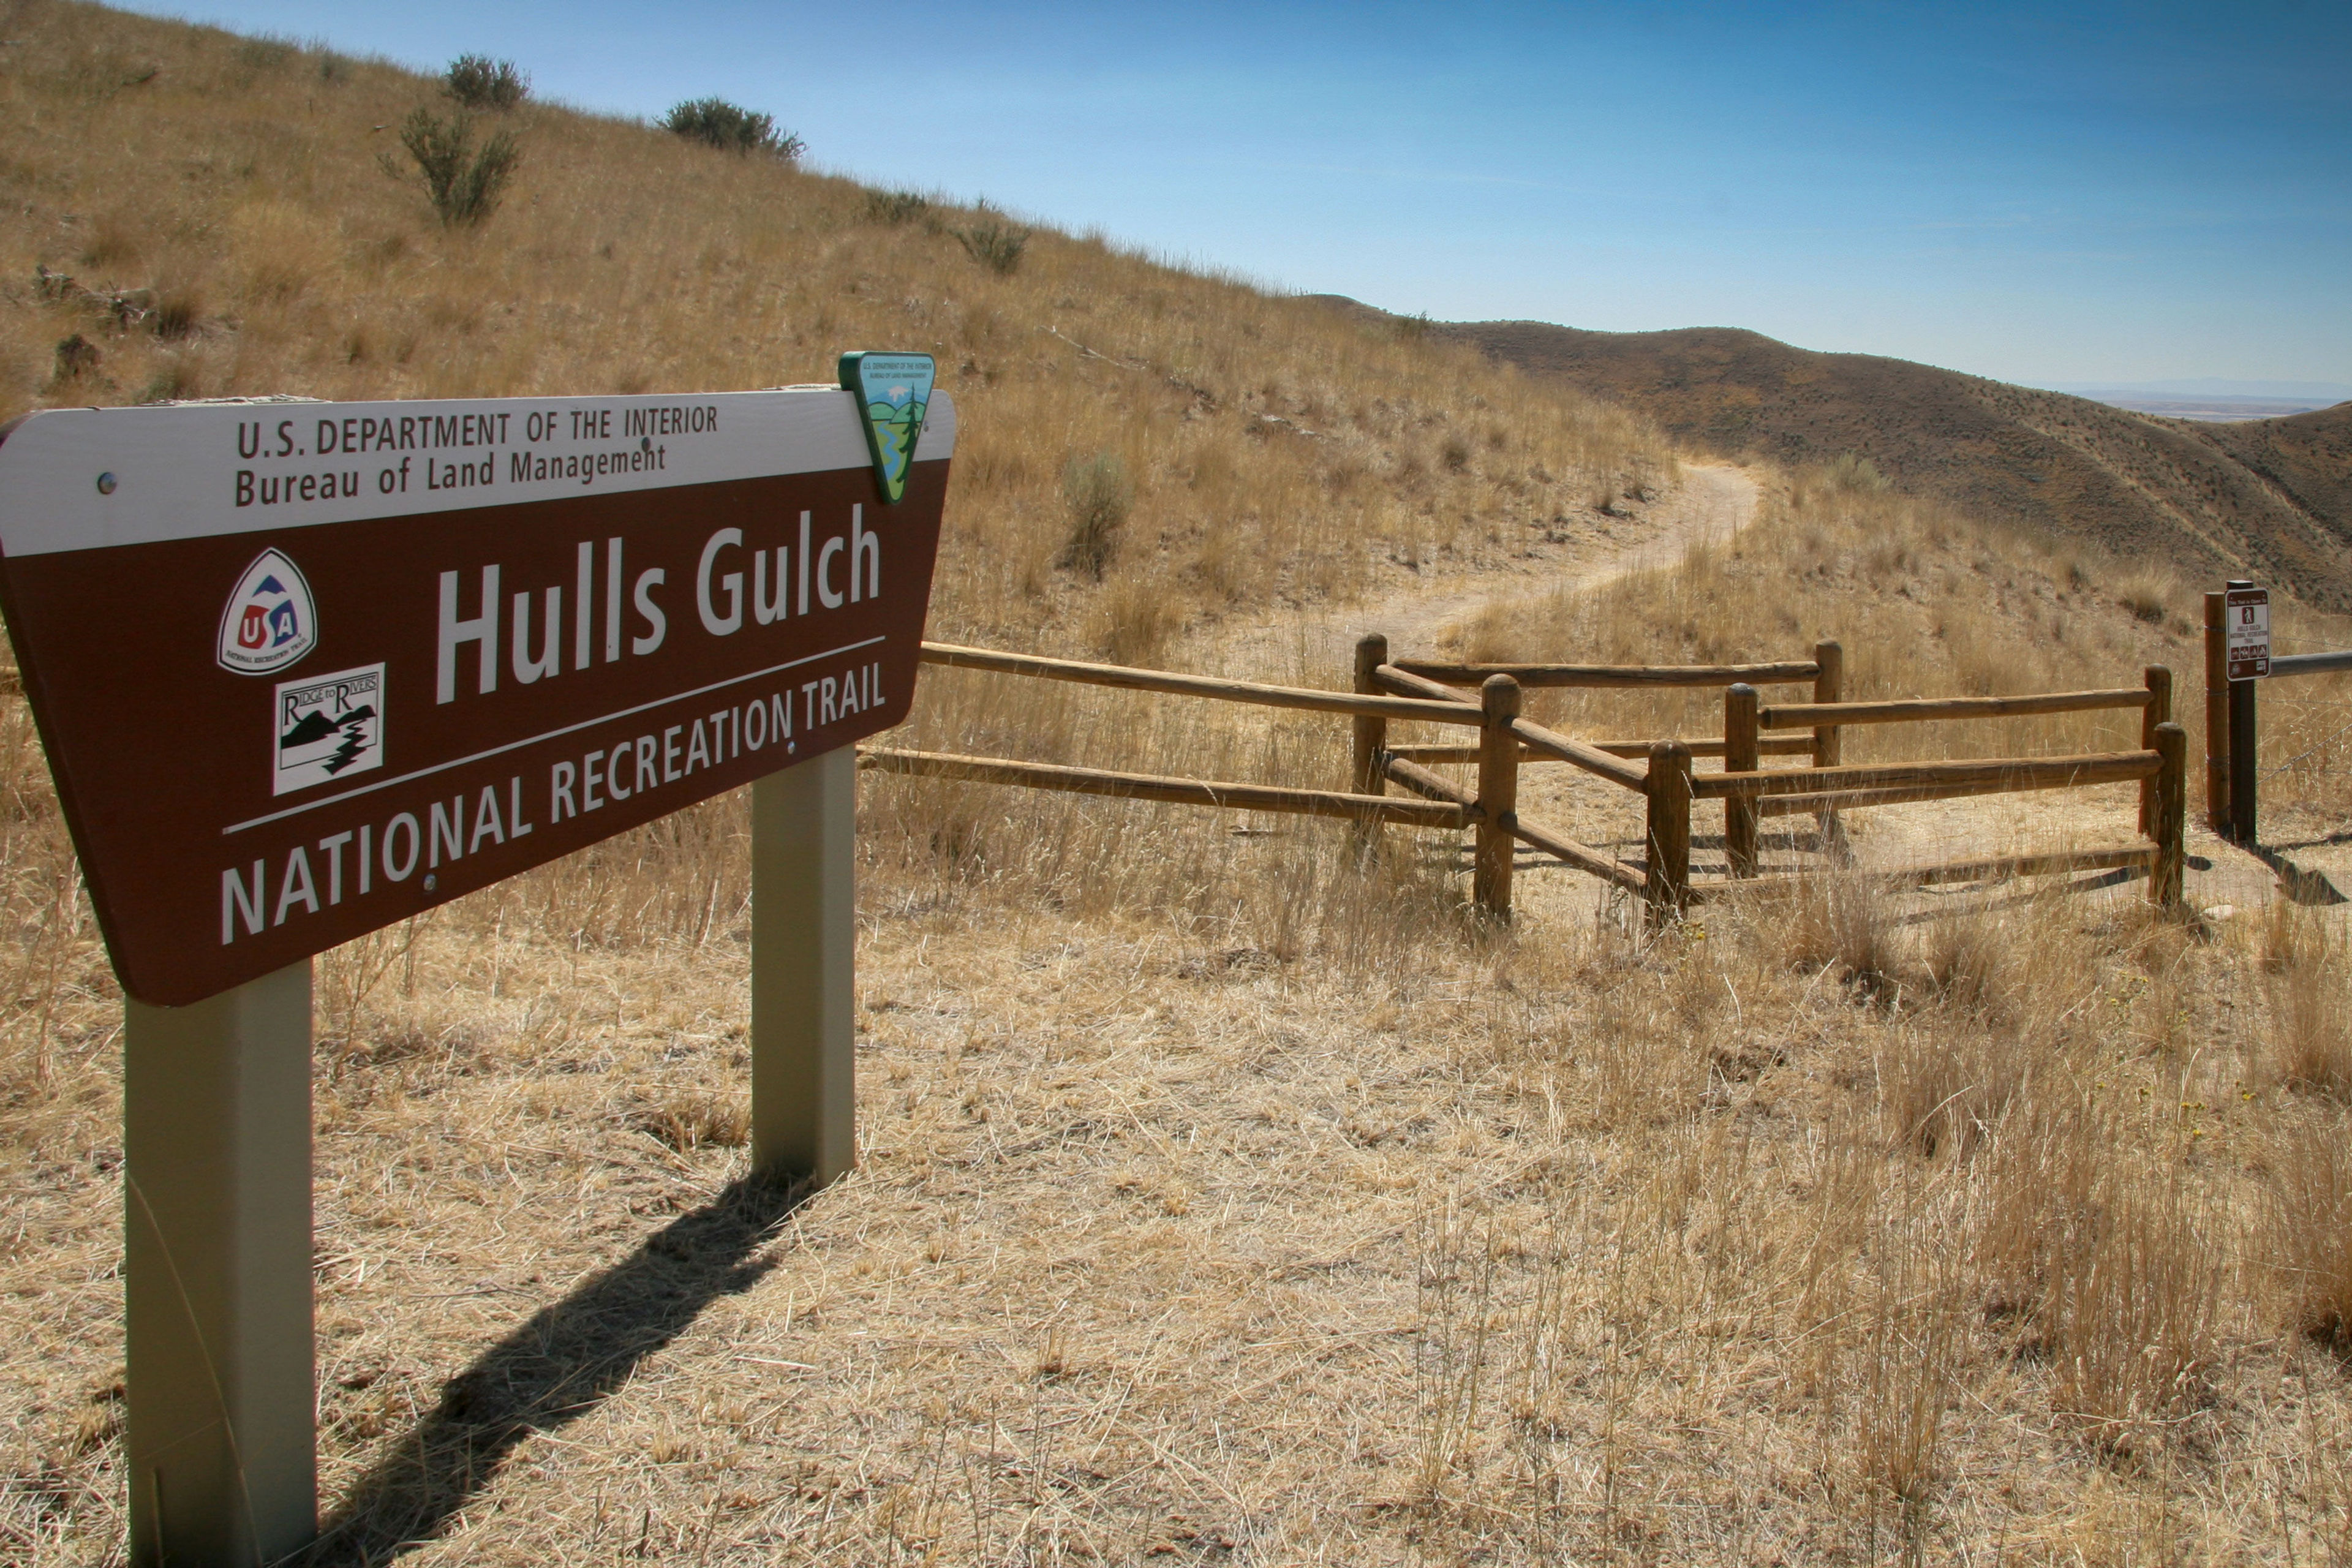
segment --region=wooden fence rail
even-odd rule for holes
[[[1060,659],[925,642],[920,652],[921,662],[953,668],[972,668],[1117,689],[1199,697],[1248,704],[1349,716],[1396,719],[1479,726],[1483,721],[1475,705],[1456,712],[1398,699],[1265,684],[1126,667]]]
[[[1477,761],[1481,752],[1477,746],[1439,743],[1413,743],[1391,747],[1390,754],[1422,763],[1469,763]],[[1814,747],[1811,737],[1761,736],[1758,746],[1762,755],[1809,755]],[[1583,742],[1591,748],[1620,758],[1643,759],[1647,757],[1651,741],[1599,741]],[[1713,758],[1726,755],[1725,741],[1682,737],[1680,742],[1689,747],[1695,758]],[[1523,765],[1559,760],[1550,754],[1522,744],[1521,762]]]
[[[2154,726],[2154,747],[2145,752],[1725,773],[1691,778],[1686,752],[1665,742],[1653,750],[1650,777],[1651,902],[1661,910],[1679,909],[1688,902],[1688,804],[1708,795],[1753,804],[1759,816],[2145,780],[2155,786],[2143,825],[2154,845],[2005,858],[1870,875],[1920,883],[1978,879],[1969,874],[2041,875],[2103,867],[2148,867],[2151,900],[2170,908],[2181,902],[2185,870],[2186,737],[2180,725],[2168,720]],[[1753,822],[1743,845],[1727,817],[1727,858],[1735,879],[1754,877]]]
[[[1917,866],[1842,872],[1836,875],[1888,886],[1922,887],[2097,870],[2152,870],[2160,858],[2160,850],[2151,844],[2102,849],[1988,857]],[[1777,873],[1758,878],[1742,889],[1765,897],[1794,889],[1818,879],[1803,873]]]
[[[1758,723],[1764,729],[1811,727],[1825,723],[1843,725],[2021,717],[2090,710],[2146,707],[2151,695],[2144,689],[2116,689],[2004,697],[1998,696],[1889,700],[1825,704],[1775,704],[1760,708]]]
[[[2331,672],[2352,671],[2352,651],[2336,651],[2299,655],[2275,656],[2270,659],[2269,675],[2271,679]]]
[[[1391,659],[1385,637],[1369,635],[1357,645],[1352,692],[1328,691],[925,643],[922,659],[942,666],[1329,714],[1353,721],[1349,791],[1318,790],[887,748],[865,752],[861,765],[878,771],[1113,797],[1349,819],[1365,844],[1384,824],[1473,831],[1472,896],[1482,910],[1508,917],[1517,845],[1522,843],[1645,899],[1654,919],[1671,919],[1700,896],[1692,885],[1690,812],[1696,800],[1725,800],[1727,859],[1735,880],[1764,886],[1777,879],[1758,877],[1757,825],[1761,817],[1810,810],[1832,826],[1837,808],[2146,780],[2140,826],[2154,845],[1969,861],[1877,874],[1920,883],[2094,868],[2147,868],[2152,898],[2179,900],[2186,742],[2169,719],[2170,673],[2150,666],[2144,688],[2005,697],[1843,702],[1841,646],[1822,641],[1811,660],[1694,667],[1450,664]],[[1849,766],[1840,763],[1842,730],[1850,724],[2013,717],[2113,708],[2142,710],[2143,749],[2132,752]],[[1726,687],[1725,739],[1591,742],[1557,732],[1520,713],[1524,686]],[[1643,796],[1645,855],[1636,866],[1517,815],[1517,770],[1542,762],[1563,762]],[[1479,730],[1476,744],[1387,744],[1393,721],[1442,723]],[[1763,705],[1757,684],[1812,681],[1812,702]],[[1475,763],[1475,789],[1454,784],[1424,763]],[[1811,766],[1765,769],[1765,756],[1808,754]],[[1722,773],[1694,773],[1697,755],[1723,757]],[[1765,735],[1766,729],[1810,729],[1810,737]],[[1475,700],[1454,683],[1478,682]],[[1391,783],[1419,799],[1388,795]]]
[[[1458,829],[1472,822],[1471,811],[1460,805],[1242,783],[1196,781],[1160,775],[952,754],[876,748],[860,752],[860,766],[872,770],[911,775],[1018,785],[1052,791],[1160,802]]]
[[[1756,685],[1797,683],[1817,679],[1822,669],[1818,659],[1714,666],[1638,666],[1507,663],[1446,663],[1424,660],[1398,660],[1396,668],[1428,679],[1460,686],[1475,686],[1497,674],[1511,676],[1523,688],[1631,689],[1720,687],[1741,681]]]
[[[1643,773],[1617,756],[1515,716],[1509,727],[1525,747],[1543,752],[1553,760],[1566,762],[1633,791],[1643,788]],[[1374,679],[1387,689],[1426,700],[1421,705],[1424,712],[1450,706],[1464,711],[1477,712],[1458,693],[1431,679],[1419,676],[1385,662],[1374,668]],[[1516,689],[1516,678],[1507,675],[1487,678],[1513,680]]]
[[[2136,751],[2072,755],[1889,763],[1713,773],[1696,776],[1693,786],[1694,798],[1709,799],[1738,795],[1772,795],[1949,785],[1975,794],[2008,793],[2132,781],[2155,775],[2160,763],[2156,752]]]

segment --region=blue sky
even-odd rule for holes
[[[543,94],[597,110],[652,116],[680,98],[715,93],[769,111],[808,141],[812,163],[870,181],[992,199],[1019,212],[1288,289],[1336,292],[1442,319],[1528,318],[1607,330],[1743,325],[1810,348],[1887,353],[2021,382],[2118,383],[2198,377],[2352,382],[2352,5],[816,5],[736,0],[423,0],[330,10],[305,0],[191,0],[134,7],[313,40],[434,68],[462,50],[515,58]]]

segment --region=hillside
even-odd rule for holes
[[[2352,404],[2286,418],[2223,426],[2141,415],[2085,400],[1878,356],[1807,352],[1748,331],[1715,328],[1632,333],[1594,332],[1526,321],[1442,324],[1431,330],[1536,375],[1629,405],[1703,451],[1766,458],[1789,466],[1827,462],[1847,453],[1867,458],[1902,490],[1944,501],[1969,515],[2053,536],[2085,538],[2122,559],[2166,563],[2191,581],[2246,574],[2333,610],[2352,607]]]
[[[1190,622],[1258,605],[1348,595],[1372,574],[1517,551],[1601,482],[1660,482],[1671,462],[1654,429],[1575,392],[1494,380],[1475,352],[1153,261],[986,208],[875,191],[775,160],[725,153],[640,124],[531,102],[477,122],[472,142],[512,132],[520,163],[502,203],[478,227],[441,226],[399,138],[411,113],[452,114],[439,85],[387,65],[55,0],[7,0],[0,18],[0,421],[35,406],[273,394],[363,398],[713,389],[830,380],[838,353],[863,344],[929,351],[967,419],[933,616],[944,632],[1013,637],[1137,658]],[[1073,463],[1103,479],[1121,515],[1100,574],[1070,567]]]

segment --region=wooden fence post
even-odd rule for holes
[[[1647,870],[1645,890],[1652,924],[1657,924],[1682,914],[1688,902],[1692,755],[1688,746],[1679,742],[1661,741],[1651,743],[1644,791],[1646,803]]]
[[[1738,682],[1727,689],[1725,709],[1725,772],[1754,772],[1759,764],[1759,695],[1755,687]],[[1732,795],[1725,797],[1725,848],[1730,875],[1735,878],[1753,877],[1757,871],[1758,805],[1755,795]]]
[[[2150,665],[2144,668],[2144,682],[2150,698],[2143,710],[2140,744],[2142,750],[2157,750],[2156,732],[2158,726],[2172,721],[2173,674],[2167,666]],[[2141,781],[2139,826],[2142,834],[2153,836],[2159,785],[2155,778]]]
[[[1386,774],[1384,769],[1388,721],[1377,716],[1360,716],[1354,719],[1349,790],[1358,795],[1379,795],[1385,793]],[[1372,633],[1360,637],[1355,648],[1354,691],[1361,696],[1381,694],[1375,672],[1389,658],[1389,641],[1383,634]],[[1379,840],[1380,824],[1369,820],[1360,822],[1353,832],[1360,849],[1370,849]]]
[[[1843,648],[1839,640],[1818,641],[1813,653],[1817,669],[1812,700],[1818,705],[1843,702]],[[1815,728],[1812,761],[1814,767],[1837,766],[1842,763],[1842,730],[1836,725],[1823,725]],[[1823,849],[1841,858],[1844,839],[1842,825],[1833,806],[1822,810],[1817,816],[1819,833]]]
[[[2210,591],[2204,595],[2205,747],[2206,758],[2206,816],[2211,831],[2226,837],[2230,829],[2229,683],[2227,678],[2225,593]]]
[[[2162,760],[2156,779],[2153,833],[2158,854],[2151,873],[2149,894],[2151,901],[2168,909],[2183,902],[2185,871],[2186,732],[2179,723],[2168,721],[2156,726],[2153,740]]]
[[[1474,874],[1474,900],[1482,911],[1504,920],[1510,917],[1519,742],[1511,725],[1520,713],[1522,696],[1517,681],[1507,674],[1489,676],[1481,687],[1481,703],[1485,722],[1481,730]]]

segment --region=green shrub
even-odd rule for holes
[[[894,226],[929,219],[933,205],[927,196],[914,191],[868,189],[866,194],[866,215],[869,220]]]
[[[283,39],[264,37],[239,40],[236,49],[236,57],[240,64],[253,70],[275,70],[282,68],[298,54],[297,46]]]
[[[1071,517],[1071,531],[1062,557],[1062,563],[1099,581],[1117,552],[1118,537],[1132,506],[1133,491],[1118,456],[1106,450],[1090,456],[1074,457],[1065,469],[1064,489]]]
[[[519,163],[519,147],[511,132],[499,132],[476,150],[472,146],[470,120],[461,111],[446,121],[421,106],[411,113],[402,130],[400,141],[416,163],[434,209],[446,226],[472,226],[480,224],[494,211]]]
[[[788,163],[796,161],[806,148],[800,137],[776,128],[772,115],[751,110],[717,97],[678,102],[656,123],[663,129],[686,139],[740,154],[761,152]]]
[[[1841,455],[1827,466],[1823,472],[1828,486],[1835,491],[1870,495],[1889,489],[1889,482],[1870,458],[1848,452]]]
[[[520,105],[529,94],[529,80],[510,59],[495,60],[481,55],[465,54],[454,60],[444,74],[445,92],[466,109],[505,112]]]
[[[971,258],[1001,276],[1012,274],[1018,268],[1032,231],[1008,223],[997,210],[983,202],[978,205],[978,216],[967,226],[951,230]]]

